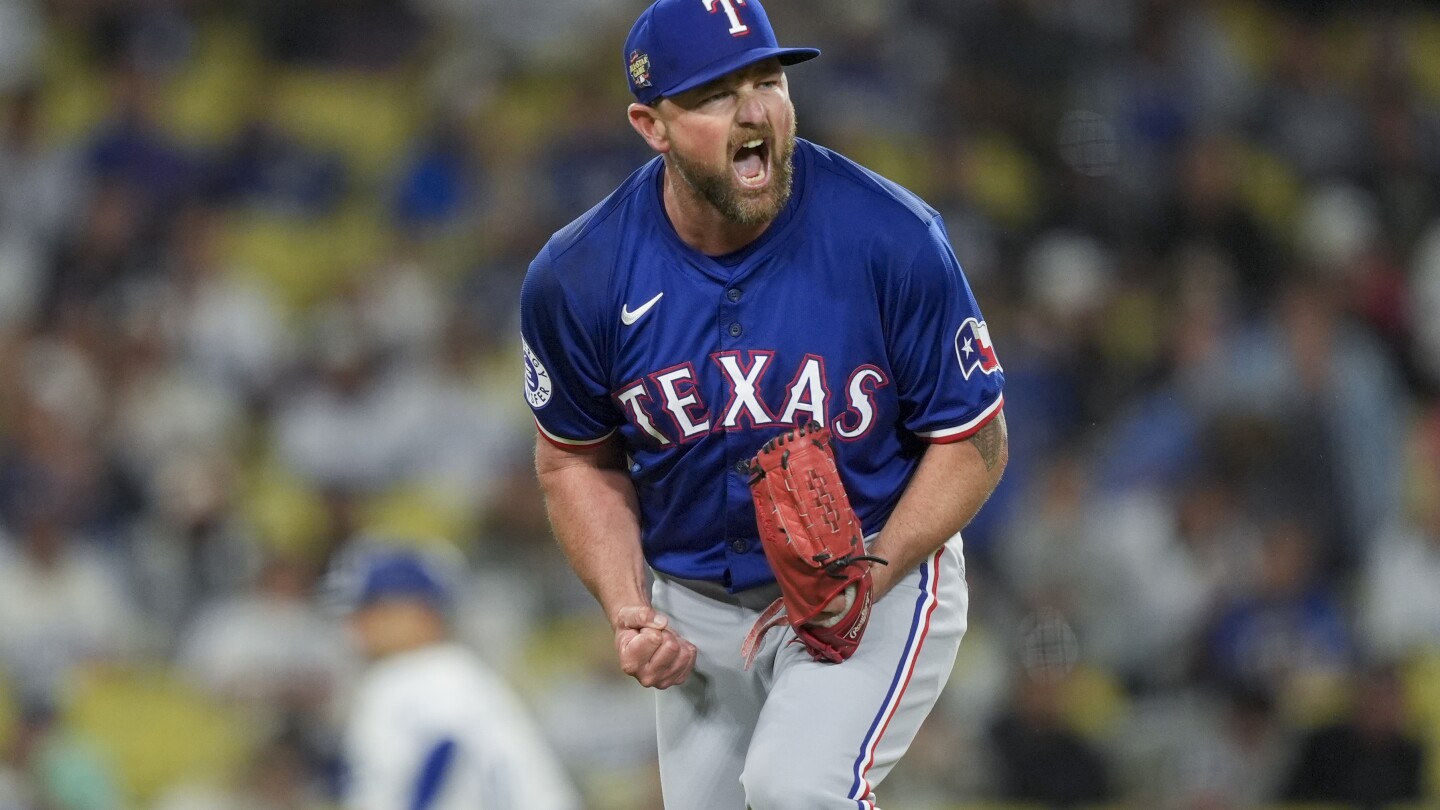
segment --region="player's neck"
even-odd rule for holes
[[[741,225],[725,216],[672,171],[666,170],[662,195],[666,214],[681,241],[706,256],[721,256],[738,251],[757,239],[769,228],[773,219],[757,225]]]

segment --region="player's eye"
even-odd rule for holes
[[[732,91],[726,90],[711,93],[702,99],[702,103],[709,104],[726,98],[732,95]]]

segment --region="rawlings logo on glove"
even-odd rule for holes
[[[839,476],[827,428],[814,423],[790,431],[766,443],[751,462],[749,482],[764,552],[783,594],[761,614],[741,649],[748,670],[766,633],[782,622],[788,622],[814,659],[837,664],[849,658],[858,646],[870,615],[872,582],[869,565],[888,561],[865,553],[862,531]],[[827,604],[843,594],[846,606],[839,614],[820,618]]]

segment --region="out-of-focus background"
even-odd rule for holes
[[[361,533],[443,538],[464,550],[474,579],[460,632],[523,691],[595,810],[657,809],[650,696],[618,672],[602,617],[550,541],[530,467],[533,430],[522,401],[515,310],[520,277],[548,235],[597,201],[648,155],[625,122],[620,42],[643,2],[583,0],[0,0],[0,810],[231,810],[334,806],[339,725],[358,664],[319,587],[326,562]],[[824,57],[789,71],[802,133],[908,185],[942,211],[1005,365],[1012,462],[999,490],[967,533],[972,619],[950,686],[908,758],[882,788],[886,807],[915,810],[1032,805],[1224,810],[1330,800],[1350,806],[1432,806],[1440,797],[1440,3],[1193,0],[770,0],[781,41],[824,47]]]

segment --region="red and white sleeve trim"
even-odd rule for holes
[[[562,449],[572,451],[582,451],[596,448],[608,440],[616,432],[612,430],[599,438],[587,440],[577,440],[565,438],[550,432],[536,419],[535,424],[541,436],[553,445]]]
[[[941,444],[953,443],[967,439],[984,427],[1003,407],[1003,394],[977,416],[963,424],[958,426],[931,431],[919,432],[918,436],[927,442]]]

